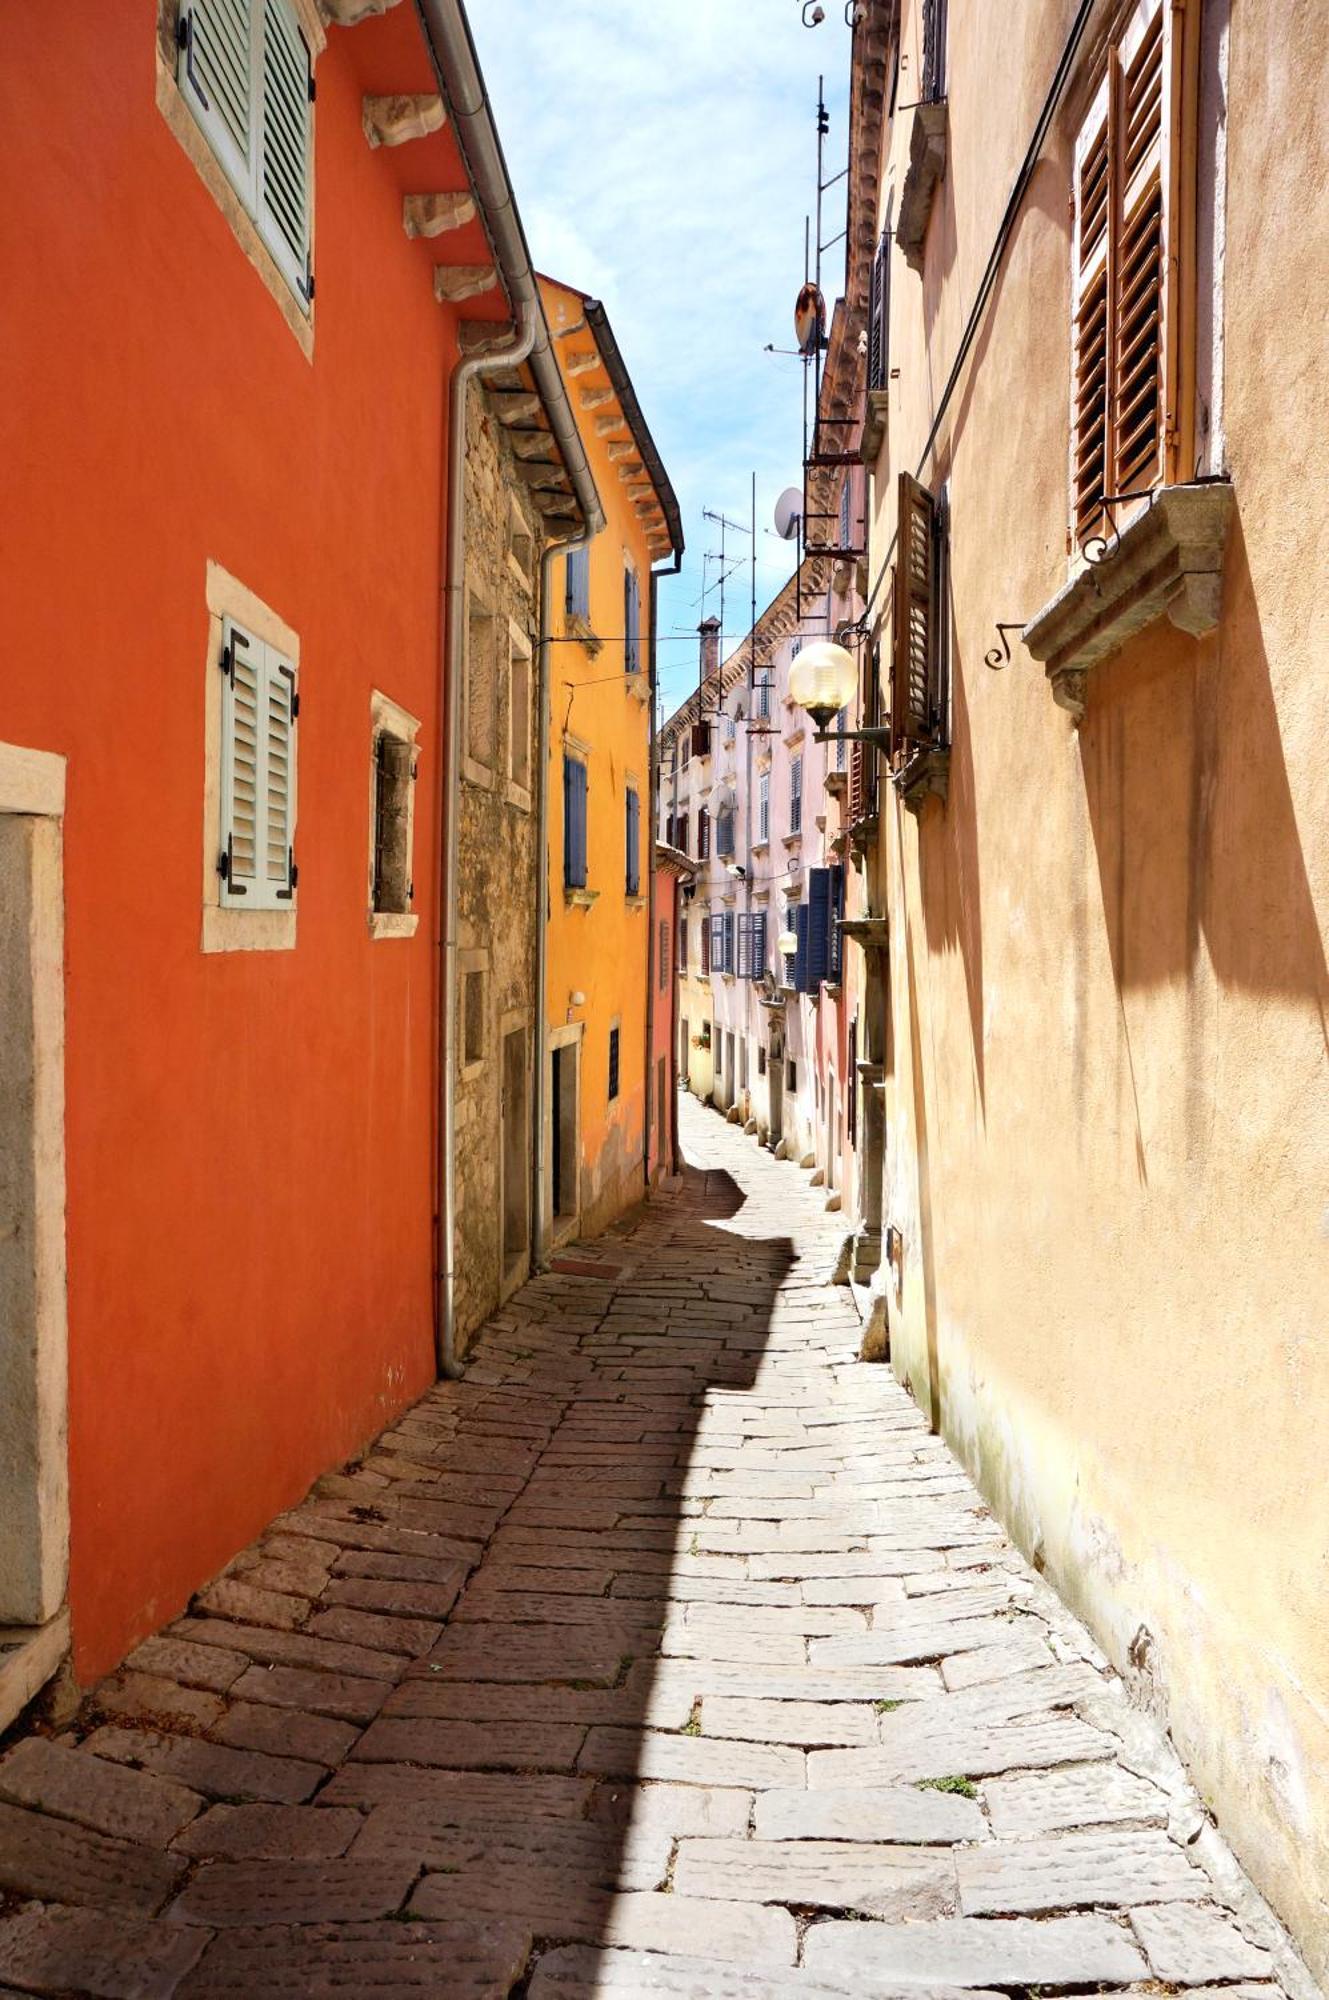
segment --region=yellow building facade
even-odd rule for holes
[[[650,1119],[658,1114],[647,1085],[654,1007],[669,1005],[673,947],[667,923],[663,939],[654,905],[652,728],[655,693],[655,577],[678,568],[684,546],[678,504],[644,419],[603,306],[573,287],[542,277],[542,297],[556,352],[605,508],[606,527],[589,545],[567,551],[554,562],[548,644],[548,921],[546,935],[542,1238],[546,1252],[575,1237],[597,1235],[645,1194]]]

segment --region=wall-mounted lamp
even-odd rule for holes
[[[796,933],[792,929],[787,929],[779,934],[776,941],[776,949],[783,956],[794,956],[797,951],[798,942]]]
[[[586,1003],[586,997],[583,991],[572,991],[569,996],[569,1008],[576,1008],[583,1007]]]
[[[825,742],[863,741],[872,744],[882,754],[889,752],[891,737],[889,728],[831,731],[828,724],[853,700],[858,688],[858,668],[851,654],[842,646],[830,640],[818,640],[800,650],[789,672],[789,695],[795,703],[806,710],[816,726],[814,740]]]
[[[732,862],[728,864],[727,871],[730,875],[741,879],[746,877],[746,869],[744,865],[736,862]]]

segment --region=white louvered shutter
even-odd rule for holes
[[[256,114],[254,83],[256,68],[257,20],[253,0],[185,0],[180,12],[178,79],[181,89],[234,185],[248,200],[252,187]]]
[[[307,298],[313,294],[310,254],[310,189],[312,156],[311,67],[309,51],[288,0],[262,0],[262,53],[257,184],[257,215],[266,241],[292,285]]]
[[[223,628],[223,693],[220,784],[221,808],[219,868],[222,905],[248,909],[279,909],[293,902],[295,883],[294,848],[296,809],[296,689],[293,663],[228,618]]]
[[[262,860],[263,900],[275,908],[293,900],[295,882],[294,845],[296,793],[296,684],[293,664],[271,647],[266,649],[267,665],[264,713],[264,814]]]
[[[253,908],[261,902],[259,851],[262,837],[262,781],[261,714],[266,690],[266,647],[229,618],[223,624],[223,691],[221,745],[221,833],[219,863],[222,904]]]

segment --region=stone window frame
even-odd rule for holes
[[[463,641],[461,704],[461,725],[462,773],[465,780],[478,788],[493,791],[495,778],[495,761],[486,764],[472,756],[470,751],[472,623],[477,611],[494,629],[499,625],[499,614],[489,593],[479,585],[474,573],[468,572],[464,588]],[[500,705],[498,698],[497,660],[495,659],[492,683],[492,725],[490,745],[493,761],[498,757]],[[493,641],[496,654],[498,641],[496,628]]]
[[[223,676],[221,668],[225,621],[230,618],[290,659],[301,685],[300,636],[270,606],[214,559],[207,560],[205,590],[208,625],[204,672],[204,767],[202,829],[202,909],[200,950],[205,954],[260,950],[294,950],[297,940],[298,898],[286,910],[249,909],[223,903],[221,878],[218,873],[218,843],[222,817]]]
[[[417,789],[416,770],[421,722],[376,688],[371,694],[370,707],[371,725],[369,775],[367,918],[370,937],[376,939],[413,937],[419,927],[418,911],[392,912],[377,910],[374,905],[376,866],[377,771],[377,744],[381,736],[390,735],[411,745],[413,755],[407,802],[407,835],[408,877],[413,883],[414,827]]]
[[[514,495],[509,501],[509,514],[507,530],[507,564],[511,577],[521,591],[530,596],[534,593],[537,557],[535,533],[525,516],[517,499]]]
[[[457,1067],[460,1081],[468,1082],[479,1076],[487,1066],[495,1040],[491,1015],[491,955],[488,947],[459,950],[457,985]],[[479,1056],[467,1057],[465,1040],[465,1001],[467,981],[472,975],[482,978],[482,1046]]]
[[[210,141],[185,98],[178,81],[178,44],[179,0],[158,0],[155,45],[155,103],[160,114],[222,213],[243,253],[269,292],[307,361],[312,363],[315,337],[315,299],[299,299],[231,182]],[[326,46],[326,30],[315,0],[290,0],[309,48],[312,75]],[[315,160],[316,148],[311,144],[309,166],[309,247],[313,258],[317,210]]]
[[[508,712],[508,725],[504,737],[506,792],[508,803],[528,815],[532,809],[531,779],[535,768],[535,751],[532,740],[536,718],[533,698],[535,648],[530,636],[517,619],[509,617],[507,621],[507,658],[504,679]],[[526,712],[528,782],[523,786],[514,774],[513,729],[516,714],[514,662],[518,658],[526,664],[526,700],[522,705]]]
[[[21,1336],[2,1344],[0,1383],[6,1411],[9,1479],[31,1478],[26,1505],[5,1510],[0,1539],[10,1615],[21,1614],[21,1642],[6,1655],[0,1681],[0,1727],[6,1727],[56,1670],[69,1645],[69,1619],[65,1602],[68,1571],[67,1336],[65,1219],[65,1092],[63,826],[66,798],[66,757],[0,741],[0,819],[22,820],[15,918],[23,941],[0,969],[0,995],[9,1032],[0,1039],[0,1120],[7,1149],[15,1147],[19,1205],[9,1253],[19,1266],[17,1289],[5,1296],[24,1324]],[[8,1260],[0,1245],[0,1278]],[[9,978],[17,973],[17,1000]]]

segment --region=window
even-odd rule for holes
[[[765,1076],[767,1067],[767,1054],[765,1046],[759,1043],[757,1047],[757,1073],[759,1077]]]
[[[947,526],[946,508],[905,471],[899,475],[899,535],[894,604],[895,621],[891,711],[893,748],[941,748],[947,741],[948,678],[945,636],[948,627]]]
[[[846,551],[851,545],[851,487],[847,474],[841,484],[839,502],[839,547]]]
[[[922,95],[925,101],[935,102],[945,96],[945,85],[947,14],[947,0],[922,0]]]
[[[624,648],[625,670],[626,674],[635,674],[641,670],[640,655],[640,586],[635,570],[629,566],[624,573]]]
[[[867,389],[884,390],[887,386],[889,367],[889,304],[890,282],[890,211],[888,207],[886,225],[876,251],[870,285],[867,372]]]
[[[733,744],[736,739],[737,726],[736,719],[729,711],[723,711],[721,718],[721,724],[723,740],[728,744]]]
[[[725,912],[722,918],[722,948],[723,952],[721,969],[727,975],[734,975],[736,961],[735,948],[735,918],[733,912]]]
[[[702,921],[700,935],[700,971],[703,976],[708,976],[711,970],[712,920],[704,917]]]
[[[790,834],[797,834],[801,832],[802,818],[802,789],[803,761],[801,753],[793,758],[790,765],[790,791],[789,818]]]
[[[628,897],[638,897],[641,889],[640,870],[640,798],[636,789],[630,786],[625,791],[625,830],[626,846],[625,869],[625,892]]]
[[[590,610],[589,599],[589,548],[584,546],[568,551],[565,563],[565,617],[589,621]]]
[[[484,986],[485,976],[483,970],[471,970],[464,973],[462,989],[463,1035],[463,1063],[468,1067],[483,1062],[485,1050],[484,1017]]]
[[[686,769],[690,763],[691,751],[691,741],[692,733],[690,727],[685,727],[682,736],[682,766]]]
[[[587,771],[584,762],[565,753],[564,760],[564,889],[585,889],[587,881]]]
[[[793,988],[796,984],[796,967],[797,961],[795,953],[784,953],[783,958],[784,977],[782,982],[786,987]],[[798,920],[798,905],[788,903],[785,910],[785,932],[797,936]]]
[[[757,838],[759,844],[768,843],[770,834],[770,774],[766,772],[759,775],[758,784],[758,829]]]
[[[710,858],[710,817],[708,809],[704,806],[699,808],[697,819],[697,858],[704,860]]]
[[[723,858],[732,856],[734,852],[734,813],[732,808],[720,809],[716,822],[715,837],[716,854]]]
[[[751,944],[750,917],[744,913],[737,916],[737,947],[736,966],[737,976],[741,978],[751,978],[750,948]]]
[[[465,730],[465,772],[470,781],[485,784],[491,783],[497,716],[497,663],[498,639],[497,620],[473,589],[468,592],[465,676],[466,719]]]
[[[177,83],[240,202],[291,289],[307,312],[314,291],[311,254],[313,80],[310,52],[289,0],[183,0],[179,15]]]
[[[759,979],[765,974],[767,961],[767,915],[764,910],[751,915],[750,971],[749,976],[754,979]]]
[[[685,913],[681,913],[677,920],[677,963],[680,974],[685,973],[688,966],[688,920]]]
[[[797,1073],[795,1061],[791,1058],[787,1060],[786,1073],[786,1082],[787,1088],[791,1093],[796,1091],[797,1085]]]
[[[661,920],[658,927],[659,955],[659,986],[662,991],[666,989],[670,972],[670,928],[667,921]]]
[[[1139,0],[1119,38],[1108,50],[1105,72],[1074,150],[1072,439],[1072,531],[1077,548],[1105,529],[1104,495],[1143,494],[1166,478],[1180,433],[1178,346],[1182,208],[1173,163],[1177,137],[1173,109],[1180,101],[1181,11],[1161,0]]]
[[[230,617],[223,622],[220,782],[221,825],[217,863],[221,907],[278,910],[294,902],[298,874],[294,853],[296,794],[296,726],[299,704],[294,661]]]
[[[768,721],[771,713],[771,674],[769,669],[762,669],[757,672],[754,679],[754,703],[753,710],[754,720]]]
[[[383,729],[374,737],[374,838],[372,908],[375,913],[407,914],[412,898],[410,823],[416,754],[409,740]]]
[[[848,706],[837,712],[835,720],[835,730],[837,738],[834,756],[834,769],[838,772],[846,770],[847,761],[847,745],[845,739],[845,732],[848,727]]]
[[[720,1034],[715,1038],[714,1073],[717,1079],[721,1077],[723,1070],[724,1035]]]
[[[514,621],[509,624],[509,669],[508,674],[509,720],[508,771],[510,784],[525,796],[529,794],[531,775],[531,740],[532,718],[531,687],[531,645],[526,635]]]
[[[709,918],[710,943],[709,970],[716,974],[723,974],[727,969],[725,962],[725,918],[723,914],[717,913]]]
[[[608,1101],[615,1101],[619,1095],[619,1070],[620,1028],[616,1025],[610,1028],[609,1036]]]

